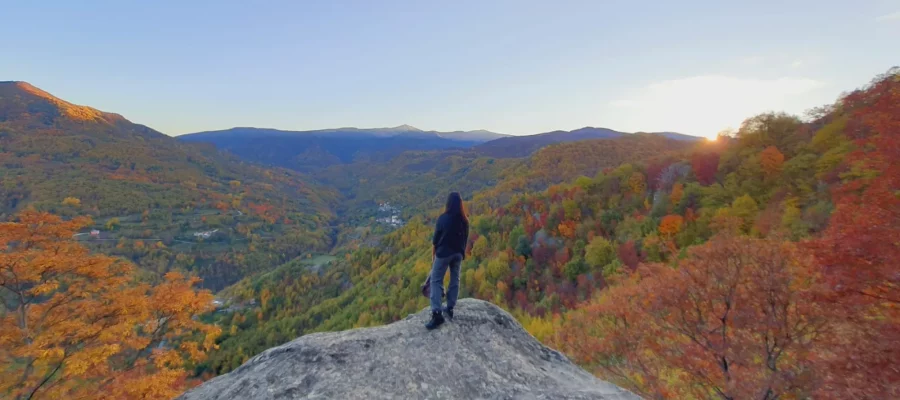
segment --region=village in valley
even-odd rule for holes
[[[379,217],[375,220],[379,223],[383,224],[388,225],[395,228],[403,226],[403,221],[400,216],[400,209],[392,205],[388,202],[383,202],[379,204],[378,210],[379,212]]]

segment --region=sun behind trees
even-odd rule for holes
[[[91,222],[83,217],[67,221],[49,214],[25,210],[16,221],[0,224],[0,296],[4,309],[0,315],[0,397],[19,399],[42,398],[173,398],[186,387],[187,366],[202,359],[206,351],[212,348],[219,329],[193,318],[212,308],[212,295],[207,291],[196,292],[192,287],[199,281],[171,271],[156,287],[138,281],[132,265],[117,258],[91,253],[72,239],[73,234]]]
[[[716,211],[712,227],[722,233],[704,244],[690,248],[682,259],[643,265],[587,303],[566,314],[551,341],[589,369],[650,398],[774,399],[779,398],[852,399],[900,399],[900,289],[900,149],[900,75],[893,69],[867,87],[850,94],[794,136],[807,137],[814,152],[830,147],[814,165],[808,155],[798,154],[787,163],[775,145],[765,145],[761,165],[775,191],[767,205],[746,194]],[[798,197],[810,194],[799,173],[804,170],[822,186],[833,184],[828,192],[836,207],[818,233],[795,243],[785,240],[801,238],[811,230],[799,221]],[[754,124],[785,125],[766,117],[751,120]],[[737,137],[742,143],[759,139],[755,136]],[[783,215],[771,212],[782,202]],[[788,139],[778,148],[791,149]],[[661,225],[658,232],[675,231]],[[828,154],[839,154],[838,162]]]

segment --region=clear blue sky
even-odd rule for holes
[[[767,108],[799,113],[811,107],[834,101],[840,93],[862,85],[900,60],[900,2],[879,0],[757,1],[288,1],[2,1],[0,80],[25,80],[69,101],[120,114],[171,135],[239,126],[309,129],[347,126],[376,127],[406,124],[433,130],[487,129],[512,134],[525,134],[598,125],[626,131],[667,130],[709,136]]]

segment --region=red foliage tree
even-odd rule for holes
[[[823,271],[833,290],[832,308],[842,313],[842,320],[846,322],[840,334],[834,337],[833,349],[825,359],[831,363],[832,396],[848,398],[900,398],[900,372],[896,360],[900,359],[900,248],[900,198],[897,191],[900,186],[900,75],[893,74],[881,79],[865,90],[854,92],[845,99],[845,106],[852,111],[846,129],[848,135],[856,139],[857,149],[846,161],[861,176],[842,185],[835,192],[836,207],[827,230],[813,245],[823,265]]]
[[[691,159],[691,163],[693,171],[698,181],[703,185],[709,185],[715,182],[719,163],[719,154],[715,153],[694,153]]]
[[[633,239],[626,242],[621,244],[620,244],[617,250],[617,254],[620,261],[631,269],[633,270],[636,269],[640,261]]]

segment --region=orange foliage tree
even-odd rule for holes
[[[664,236],[671,239],[675,235],[680,232],[682,226],[684,221],[683,217],[679,215],[665,215],[662,219],[659,226],[659,232]]]
[[[557,345],[581,363],[597,369],[599,373],[648,397],[661,398],[773,399],[807,397],[816,386],[811,350],[828,327],[826,310],[816,300],[818,293],[817,277],[811,257],[790,243],[744,237],[719,237],[704,245],[694,248],[676,269],[659,264],[643,266],[625,282],[611,288],[585,307],[571,313],[556,337]]]
[[[560,223],[557,228],[559,232],[560,236],[567,238],[574,238],[576,231],[575,232],[576,226],[575,222],[571,221],[565,221]]]
[[[157,287],[138,282],[131,264],[103,255],[93,254],[73,240],[73,234],[91,222],[82,218],[65,221],[50,214],[27,211],[18,216],[18,221],[0,224],[0,297],[4,300],[0,326],[0,397],[18,399],[45,398],[171,398],[184,390],[187,373],[185,366],[202,359],[206,351],[213,347],[218,328],[201,323],[195,316],[211,309],[213,296],[207,291],[198,292],[193,289],[198,280],[170,272]]]
[[[775,146],[769,146],[760,153],[760,164],[767,177],[777,176],[781,171],[782,167],[784,163],[785,157]]]

